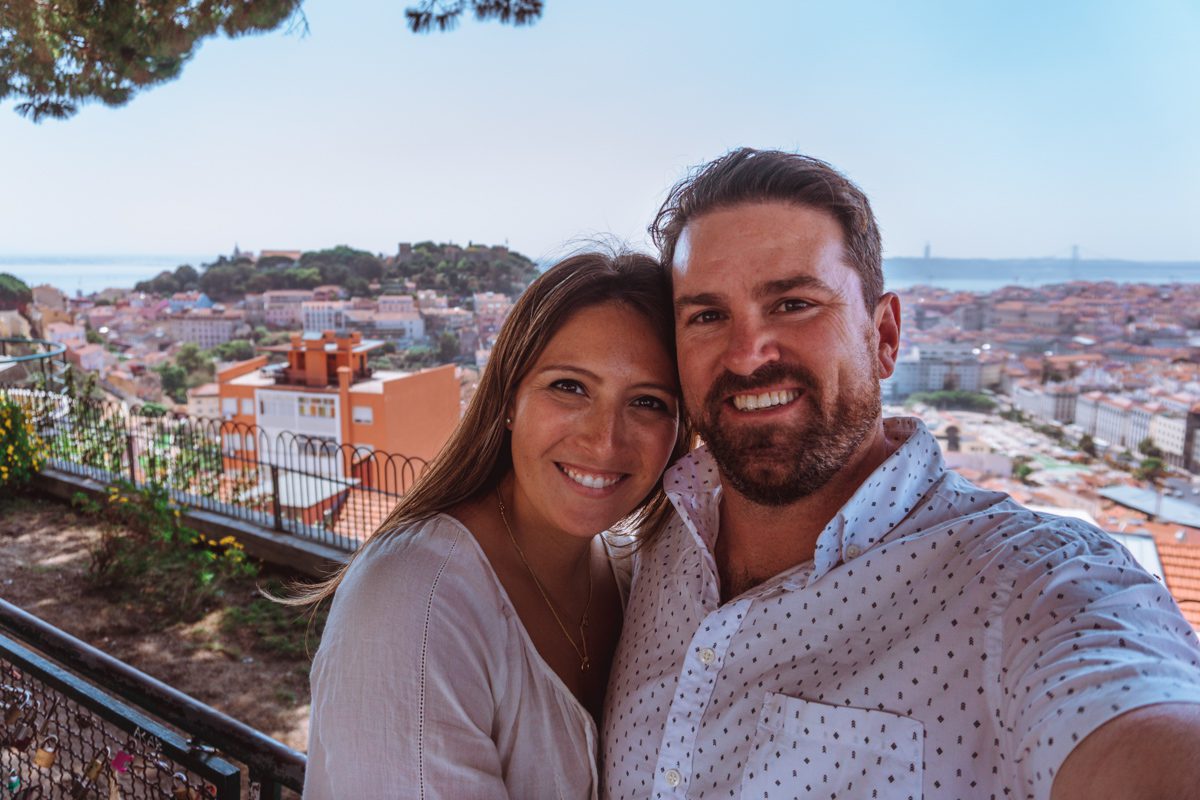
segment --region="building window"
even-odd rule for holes
[[[352,409],[352,419],[354,423],[368,425],[373,423],[373,409],[369,406],[354,406]]]
[[[225,415],[232,416],[236,414],[238,405],[236,398],[223,398],[221,402],[222,413]]]
[[[242,413],[246,415],[254,415],[255,411],[255,405],[253,399],[242,399]]]

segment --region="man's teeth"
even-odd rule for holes
[[[600,476],[577,471],[567,467],[562,467],[563,472],[576,482],[588,488],[598,489],[605,488],[613,485],[619,481],[620,477],[605,478]]]
[[[733,396],[733,404],[737,409],[742,411],[763,409],[790,403],[799,397],[799,392],[794,390],[769,392],[753,395],[749,394],[737,395]]]

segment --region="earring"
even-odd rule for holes
[[[511,417],[506,417],[505,421],[506,425],[511,426],[512,422],[512,421]]]

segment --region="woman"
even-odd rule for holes
[[[623,597],[602,532],[623,521],[654,532],[670,509],[659,481],[668,461],[686,451],[687,437],[680,423],[669,288],[657,264],[646,256],[583,254],[562,261],[532,283],[511,311],[460,426],[427,472],[345,569],[306,599],[319,600],[337,592],[312,672],[312,713],[305,797],[311,800],[358,798],[586,798],[596,796],[596,730],[611,658],[620,631]]]

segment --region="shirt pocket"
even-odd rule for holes
[[[917,720],[885,711],[830,705],[776,693],[766,694],[743,775],[741,798],[767,800],[774,798],[879,798],[889,800],[919,800],[922,796],[924,725]]]

